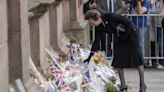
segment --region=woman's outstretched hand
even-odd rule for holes
[[[84,61],[85,64],[89,64],[90,60],[90,58],[88,58],[85,60]]]
[[[84,63],[89,64],[91,58],[94,54],[92,51],[89,56],[85,61],[84,59]]]

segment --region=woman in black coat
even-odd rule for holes
[[[98,46],[103,32],[108,33],[113,33],[114,35],[114,58],[112,64],[112,66],[116,68],[118,71],[121,83],[120,90],[122,92],[127,91],[127,86],[124,77],[124,72],[123,68],[138,68],[139,73],[140,77],[140,91],[138,92],[146,92],[146,86],[144,80],[144,70],[143,59],[143,55],[142,55],[139,43],[139,38],[138,33],[139,31],[137,27],[133,25],[131,21],[127,18],[118,14],[113,13],[109,13],[101,15],[97,10],[91,10],[87,12],[85,16],[85,19],[88,20],[89,24],[97,27],[97,30],[95,31],[98,31],[100,35],[96,38],[92,46],[91,52],[89,57],[83,62],[85,62],[89,63],[91,57],[93,56],[94,52],[98,50]]]

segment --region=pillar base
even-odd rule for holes
[[[69,35],[68,39],[69,38],[72,40],[77,42],[81,44],[88,44],[87,40],[88,40],[89,37],[88,36],[89,32],[88,34],[89,31],[87,29],[87,25],[85,24],[83,25],[81,24],[77,21],[72,21],[70,25],[70,29],[69,32],[71,33],[68,33],[72,35]]]

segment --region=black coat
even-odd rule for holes
[[[85,15],[88,10],[90,10],[89,7],[89,3],[91,2],[87,1],[88,2],[84,3],[83,8],[83,14]]]
[[[98,31],[100,35],[97,37],[96,38],[92,46],[91,52],[92,51],[97,51],[98,49],[99,42],[101,38],[103,32],[108,33],[113,33],[114,35],[114,56],[112,64],[115,68],[125,68],[138,67],[139,65],[143,65],[143,55],[142,55],[139,43],[139,29],[135,26],[132,23],[129,19],[125,17],[118,14],[112,13],[106,13],[108,14],[104,14],[100,17],[102,18],[104,23],[103,23],[98,26],[96,31]],[[120,31],[115,28],[120,24],[123,25],[125,30],[126,31]],[[93,54],[89,55],[92,56]]]
[[[164,28],[164,17],[162,20],[162,28]]]

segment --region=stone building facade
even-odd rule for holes
[[[8,92],[9,83],[13,83],[16,78],[21,78],[25,84],[30,78],[30,73],[28,65],[28,58],[31,56],[37,66],[44,68],[46,64],[45,60],[46,56],[45,48],[49,48],[51,47],[56,51],[68,52],[66,46],[72,40],[85,45],[89,42],[88,37],[89,39],[89,33],[87,23],[84,21],[82,11],[82,4],[87,0],[0,0],[0,56],[0,92]]]
[[[8,87],[8,81],[9,83],[8,76],[9,78],[8,71],[9,70],[8,67],[9,62],[8,59],[8,37],[7,33],[8,35],[8,30],[7,25],[8,27],[7,14],[7,1],[5,0],[1,0],[0,3],[0,13],[1,11],[0,16],[0,92],[6,92],[9,90],[5,87]]]

